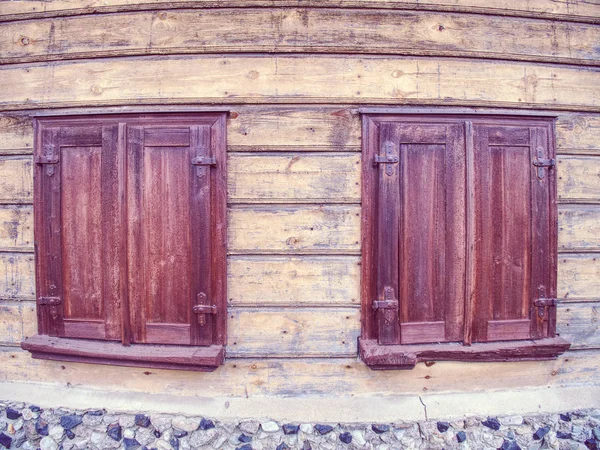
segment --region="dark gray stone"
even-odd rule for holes
[[[169,443],[173,448],[175,450],[179,450],[179,440],[175,438],[172,438]]]
[[[380,434],[387,432],[390,430],[390,426],[386,424],[372,424],[372,426],[371,427],[374,432]]]
[[[333,429],[333,427],[329,425],[320,424],[316,424],[314,427],[320,435],[324,435],[332,431]]]
[[[147,416],[143,414],[136,414],[135,417],[135,425],[139,426],[140,427],[148,428],[151,424],[150,418]]]
[[[242,443],[248,443],[252,441],[252,437],[244,434],[243,432],[238,438],[238,441]]]
[[[460,443],[465,442],[467,437],[465,432],[463,431],[459,431],[456,435],[457,441]]]
[[[533,439],[536,440],[540,440],[550,431],[550,427],[549,426],[545,426],[538,429],[533,435]]]
[[[199,429],[204,430],[215,428],[215,425],[213,421],[209,419],[202,418],[199,425]]]
[[[112,423],[107,426],[107,430],[106,432],[109,437],[116,441],[120,441],[122,438],[122,427],[118,424],[120,423]]]
[[[35,430],[41,435],[44,436],[48,436],[48,423],[42,419],[40,419],[36,422],[35,426]]]
[[[447,431],[449,429],[450,425],[448,422],[444,422],[438,421],[437,424],[437,428],[439,432],[443,433]]]
[[[186,431],[174,428],[173,431],[173,436],[176,438],[181,438],[188,435],[188,432]]]
[[[135,439],[131,439],[125,438],[123,441],[124,447],[125,445],[125,450],[135,450],[141,447],[141,444]]]
[[[12,444],[12,438],[9,436],[3,433],[0,433],[0,444],[6,448],[6,449],[10,449]]]
[[[312,447],[310,441],[306,440],[303,443],[302,450],[312,450]]]
[[[104,412],[103,410],[92,410],[87,412],[87,415],[94,416],[101,416],[105,413]]]
[[[38,406],[34,405],[30,405],[32,406],[29,406],[30,411],[35,412],[33,413],[38,413],[42,411],[42,409]]]
[[[514,441],[506,440],[506,438],[503,442],[503,443],[499,450],[522,450],[520,446]]]
[[[299,429],[299,425],[289,424],[284,424],[282,427],[284,434],[289,435],[293,435],[298,433]]]
[[[348,432],[344,432],[339,435],[340,442],[341,441],[346,444],[350,444],[352,441],[352,434]]]
[[[156,438],[160,438],[162,434],[161,433],[160,431],[155,429],[153,432],[153,433]]]
[[[82,423],[82,417],[75,414],[70,414],[72,415],[66,415],[61,417],[60,419],[60,423],[62,427],[66,430],[70,430],[76,427]]]
[[[16,420],[20,418],[23,415],[18,411],[16,410],[11,408],[7,408],[6,413],[7,418],[12,420]]]
[[[491,417],[486,420],[481,422],[483,425],[491,429],[495,430],[499,430],[501,425],[498,419]]]
[[[592,439],[587,439],[584,443],[585,446],[590,450],[598,450],[598,442],[594,439],[590,438]]]
[[[236,448],[236,450],[252,450],[252,448],[250,444],[243,444],[245,445]]]
[[[559,416],[562,421],[570,422],[571,420],[571,414],[569,413],[563,413],[565,414],[560,414]]]
[[[561,431],[557,431],[556,436],[560,439],[571,439],[571,433],[566,433]]]
[[[71,430],[65,430],[65,433],[68,438],[69,439],[71,440],[75,438],[75,433]]]
[[[290,448],[286,443],[282,442],[276,448],[276,450],[289,450]]]

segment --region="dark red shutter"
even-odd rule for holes
[[[128,125],[127,149],[128,169],[129,260],[129,295],[131,320],[132,342],[195,345],[210,345],[213,339],[214,305],[211,289],[211,167],[216,164],[211,151],[211,129],[209,125],[144,125]]]
[[[81,123],[74,123],[68,126],[38,125],[38,142],[36,146],[36,199],[35,203],[38,295],[40,322],[40,333],[54,336],[117,340],[121,339],[120,301],[124,293],[124,269],[122,263],[124,253],[122,204],[119,196],[123,190],[123,165],[119,158],[117,125],[100,126]]]
[[[546,337],[548,333],[547,321],[548,309],[542,307],[539,315],[534,303],[539,298],[550,296],[552,283],[551,276],[553,265],[551,255],[550,178],[549,167],[536,167],[533,162],[550,160],[549,132],[546,126],[503,125],[474,123],[473,128],[474,189],[475,196],[474,209],[475,232],[474,253],[473,342],[527,339]]]

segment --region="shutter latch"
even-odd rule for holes
[[[556,166],[556,162],[555,158],[549,159],[544,158],[544,149],[541,147],[537,147],[537,155],[533,161],[533,165],[538,168],[537,173],[539,179],[543,179],[545,175],[544,172],[544,168],[548,168]]]
[[[213,304],[213,305],[206,304],[207,296],[205,293],[199,293],[197,297],[198,304],[194,305],[192,309],[193,313],[198,314],[198,324],[201,326],[205,325],[206,321],[205,314],[212,314],[217,315],[217,306]]]
[[[387,141],[383,144],[382,148],[384,155],[374,155],[373,165],[376,166],[379,164],[386,164],[386,174],[390,177],[393,173],[393,169],[391,164],[395,164],[399,162],[399,156],[395,154],[395,146],[393,142]]]

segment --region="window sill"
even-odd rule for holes
[[[555,359],[570,347],[570,343],[559,337],[536,340],[496,342],[490,343],[479,343],[467,346],[457,343],[406,345],[379,345],[376,340],[367,340],[359,339],[359,349],[362,360],[372,369],[376,370],[399,369],[413,369],[418,362],[431,361],[447,361],[490,362],[536,360],[546,360]]]
[[[224,360],[224,349],[222,345],[214,345],[206,347],[176,346],[147,345],[141,344],[125,346],[117,342],[62,338],[43,335],[36,335],[24,340],[21,344],[22,349],[30,351],[33,358],[40,359],[138,367],[202,371],[207,372],[215,370]]]

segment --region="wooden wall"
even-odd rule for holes
[[[170,2],[94,1],[0,1],[0,381],[48,381],[101,388],[190,393],[208,381],[218,395],[288,395],[391,394],[509,388],[600,382],[600,25],[600,4],[591,1],[427,0],[329,0],[323,1],[275,0],[178,2],[175,10]],[[464,378],[465,363],[421,364],[411,372],[372,372],[356,359],[360,320],[360,123],[358,106],[413,105],[553,111],[558,115],[557,128],[559,223],[559,293],[558,332],[573,343],[573,349],[557,361],[469,365],[470,377]],[[59,108],[138,108],[160,106],[159,110],[228,104],[232,111],[228,120],[228,350],[229,362],[214,374],[156,371],[149,378],[143,369],[100,367],[33,360],[17,347],[21,339],[36,332],[32,218],[32,114]]]

